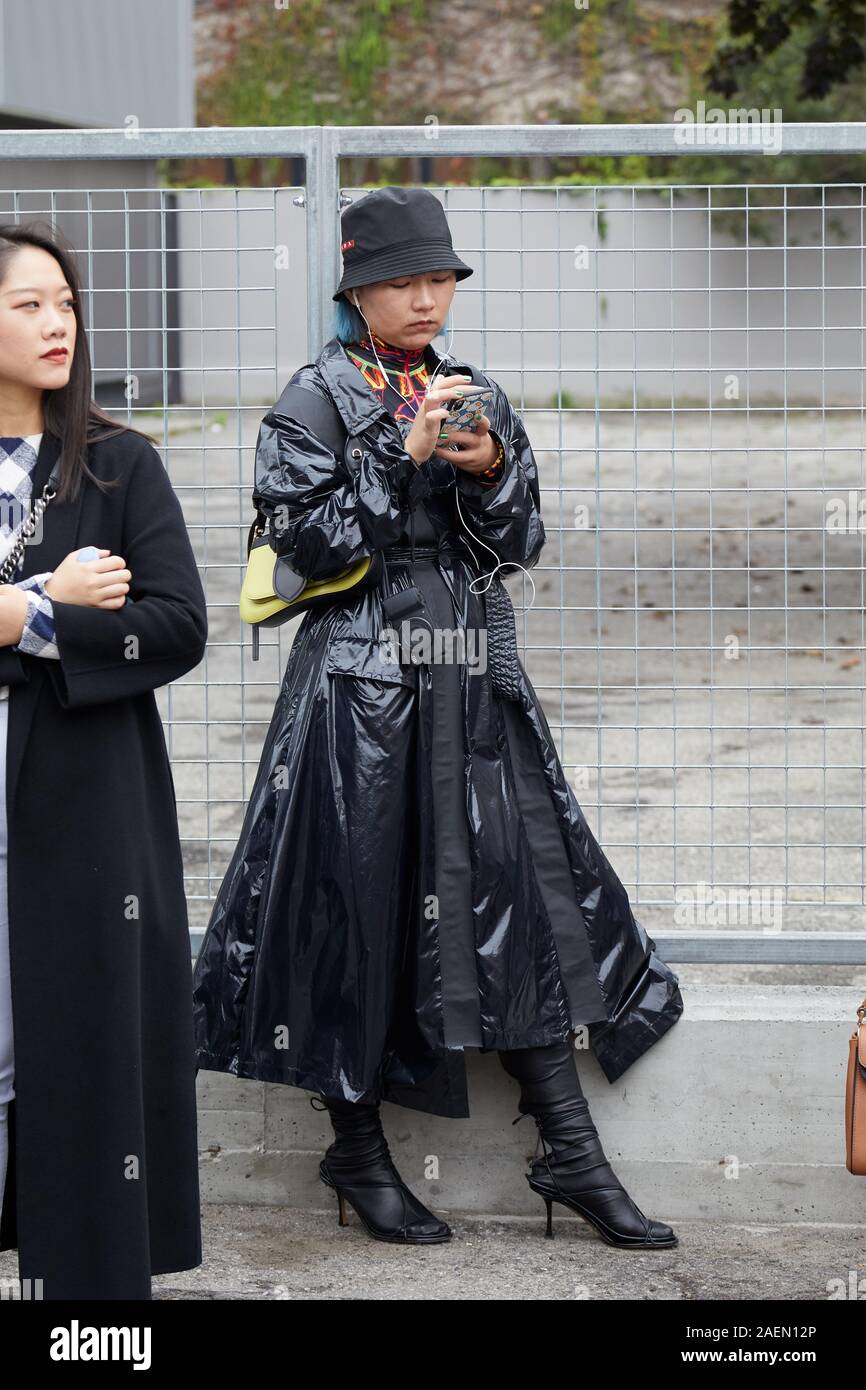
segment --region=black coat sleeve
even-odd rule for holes
[[[364,447],[356,470],[350,475],[345,464],[307,425],[273,410],[262,421],[256,447],[254,502],[268,518],[271,544],[276,553],[290,560],[292,567],[310,581],[350,566],[397,540],[409,522],[409,514],[431,490],[426,466],[419,467],[398,441],[379,434],[373,447]]]
[[[0,685],[17,685],[29,680],[29,671],[26,663],[12,645],[0,647]]]
[[[492,429],[504,446],[505,457],[502,475],[495,487],[486,486],[464,470],[455,467],[457,492],[461,513],[472,532],[493,549],[503,563],[517,563],[529,569],[536,564],[546,540],[546,534],[541,515],[540,490],[537,464],[523,422],[511,405],[504,391],[492,377],[482,374],[495,393]],[[486,551],[481,551],[485,568],[491,558]]]
[[[206,602],[182,509],[157,451],[145,440],[130,463],[130,476],[124,499],[121,545],[118,549],[131,573],[129,596],[134,602],[112,610],[52,601],[59,659],[45,663],[61,706],[70,708],[131,697],[164,686],[197,665],[203,657],[207,638]]]

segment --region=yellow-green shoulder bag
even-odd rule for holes
[[[303,611],[330,606],[349,591],[357,591],[378,585],[384,564],[380,551],[330,575],[309,581],[296,571],[285,557],[278,556],[271,546],[267,518],[259,506],[249,531],[247,543],[247,567],[239,602],[240,617],[252,627],[252,654],[255,661],[259,656],[259,628],[279,625]],[[354,472],[361,456],[361,446],[345,429],[338,411],[323,397],[300,386],[289,383],[274,409],[308,424],[338,457],[342,453],[348,468]]]

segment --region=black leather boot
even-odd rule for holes
[[[625,1249],[671,1248],[679,1243],[670,1225],[646,1218],[629,1196],[608,1163],[579,1082],[568,1040],[545,1047],[499,1051],[502,1067],[521,1084],[521,1099],[518,1108],[523,1112],[513,1124],[533,1113],[543,1147],[543,1156],[533,1160],[527,1180],[531,1188],[544,1198],[547,1209],[546,1236],[552,1238],[552,1201],[561,1202],[589,1222],[607,1243]]]
[[[379,1106],[334,1099],[321,1095],[309,1099],[314,1109],[328,1109],[336,1138],[326,1151],[319,1168],[321,1180],[336,1191],[338,1199],[338,1221],[341,1226],[348,1225],[345,1204],[347,1199],[372,1237],[391,1243],[440,1243],[451,1239],[451,1227],[430,1212],[403,1182],[393,1162],[381,1124]],[[313,1104],[317,1098],[324,1102],[323,1107]]]

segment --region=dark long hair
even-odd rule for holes
[[[131,430],[129,425],[117,421],[98,407],[92,398],[92,371],[89,347],[81,306],[81,282],[73,249],[50,222],[35,220],[30,222],[0,225],[0,286],[6,280],[12,260],[23,247],[32,246],[48,252],[57,261],[74,296],[73,310],[77,327],[71,370],[67,384],[60,388],[43,391],[44,429],[59,441],[62,449],[60,483],[57,494],[57,502],[76,500],[85,476],[104,491],[108,491],[121,481],[100,479],[93,474],[87,462],[87,446],[91,443]],[[133,431],[155,444],[155,440],[137,429]]]

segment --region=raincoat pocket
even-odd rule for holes
[[[418,668],[411,664],[403,665],[388,659],[387,645],[381,645],[376,639],[363,636],[347,635],[330,639],[325,668],[328,674],[352,676],[375,680],[385,683],[417,688],[418,680]]]

